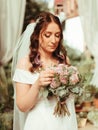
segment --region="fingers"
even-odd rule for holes
[[[39,79],[41,86],[46,86],[50,84],[52,80],[52,78],[50,77],[42,77]]]
[[[41,79],[44,81],[42,82],[47,82],[51,83],[52,79],[51,77],[49,77]]]
[[[54,71],[50,70],[45,70],[47,71],[43,71],[41,74],[42,77],[47,78],[53,78],[54,76]]]
[[[41,72],[39,77],[39,81],[41,85],[42,86],[46,86],[50,84],[52,80],[52,79],[54,76],[54,72],[50,70],[51,71],[47,70],[49,71],[43,71]]]

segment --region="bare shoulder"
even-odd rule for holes
[[[66,60],[67,64],[71,65],[70,64],[70,60],[68,56],[67,55]]]
[[[33,66],[32,65],[29,59],[29,56],[24,56],[26,57],[21,58],[17,64],[17,68],[25,70],[31,70],[29,69]]]

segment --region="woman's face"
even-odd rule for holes
[[[58,46],[60,40],[60,36],[61,32],[58,25],[56,23],[52,22],[51,22],[43,32],[43,29],[40,33],[39,38],[39,50],[42,51],[46,52],[47,53],[51,53],[55,51]]]

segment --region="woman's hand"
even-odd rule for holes
[[[51,82],[53,77],[54,77],[54,71],[49,69],[45,70],[44,70],[40,72],[39,77],[35,84],[40,88],[40,87],[44,87],[48,86]]]

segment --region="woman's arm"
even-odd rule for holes
[[[16,87],[16,102],[19,109],[24,112],[28,111],[35,106],[36,103],[38,98],[40,88],[43,87],[47,86],[51,82],[52,78],[54,75],[53,71],[49,70],[45,71],[42,71],[39,75],[38,79],[37,80],[34,84],[31,85],[18,82],[17,81],[15,85]],[[30,69],[30,63],[25,59],[26,60],[21,60],[18,65],[17,67],[21,69],[29,71]]]
[[[18,107],[21,111],[25,112],[29,110],[34,107],[34,106],[36,103],[38,96],[40,87],[39,89],[39,87],[36,83],[32,85],[25,84],[16,82],[16,102]]]

